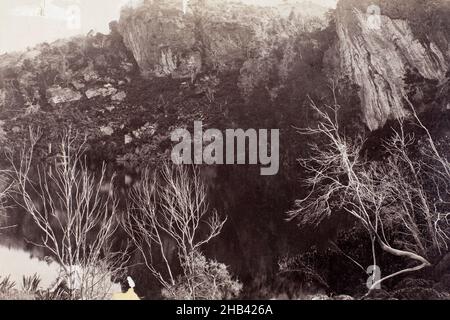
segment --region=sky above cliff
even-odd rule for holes
[[[22,50],[42,42],[50,42],[58,39],[81,34],[86,34],[91,30],[106,33],[110,30],[108,26],[110,21],[118,19],[122,5],[131,0],[0,0],[0,54],[18,50]],[[274,5],[283,3],[283,0],[242,0],[243,2],[255,5]],[[335,6],[337,0],[308,0],[322,6],[331,7]]]

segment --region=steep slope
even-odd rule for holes
[[[269,8],[262,8],[218,1],[201,2],[191,1],[188,12],[183,13],[179,1],[146,2],[136,9],[129,8],[122,11],[120,22],[120,31],[124,38],[124,42],[133,54],[144,75],[161,77],[168,76],[175,78],[191,78],[204,69],[230,70],[238,68],[247,57],[248,46],[255,34],[255,27],[259,24],[263,25],[276,15],[274,10]]]
[[[340,72],[349,75],[353,81],[361,87],[360,94],[365,123],[372,131],[381,127],[389,120],[404,116],[408,113],[403,104],[403,97],[406,93],[405,88],[404,78],[408,69],[415,70],[426,79],[443,81],[450,64],[450,52],[448,30],[446,35],[441,31],[442,26],[431,26],[425,34],[428,41],[423,41],[417,31],[417,21],[427,22],[427,19],[436,19],[436,16],[426,17],[425,6],[431,6],[427,1],[383,1],[365,1],[341,0],[338,5],[336,15],[337,30],[339,38],[338,50],[340,57]],[[450,6],[448,1],[438,1],[435,10],[444,15],[450,15]],[[409,16],[408,7],[412,7],[417,11],[415,16]],[[376,5],[382,10],[378,13],[377,8],[370,5]],[[395,13],[394,8],[400,13]]]
[[[270,44],[263,42],[268,41],[274,42],[285,39],[293,40],[294,30],[302,32],[316,28],[325,27],[326,23],[317,16],[324,18],[326,9],[308,2],[296,1],[287,1],[279,6],[270,7],[250,6],[238,2],[213,0],[207,1],[190,1],[188,11],[184,14],[178,0],[172,0],[163,2],[147,2],[136,8],[127,7],[122,11],[119,27],[125,44],[133,54],[144,75],[160,77],[170,76],[174,78],[192,78],[202,71],[228,71],[239,70],[246,61],[254,58],[254,47],[257,46],[266,55],[270,54]]]
[[[255,7],[234,3],[224,3],[219,1],[193,2],[188,12],[184,15],[177,0],[163,4],[156,2],[148,3],[136,9],[123,10],[120,27],[126,45],[132,52],[144,75],[150,76],[194,79],[201,72],[240,70],[243,94],[248,95],[263,78],[269,77],[267,64],[279,68],[278,83],[269,88],[274,96],[294,68],[293,45],[300,33],[324,28],[323,21],[315,19],[305,20],[300,5],[294,1],[286,2],[276,7]],[[411,69],[425,79],[443,82],[450,65],[450,53],[448,32],[450,11],[450,3],[443,0],[428,2],[422,0],[370,1],[340,0],[335,15],[338,40],[333,51],[329,54],[334,65],[331,78],[349,77],[360,89],[362,119],[371,131],[381,127],[389,120],[405,116],[409,113],[402,98],[407,94],[404,78]],[[277,60],[271,55],[277,46],[282,46],[284,56]]]

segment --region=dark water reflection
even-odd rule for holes
[[[294,255],[305,249],[320,236],[318,232],[300,233],[296,225],[285,221],[285,213],[289,208],[295,196],[299,191],[291,181],[294,177],[286,178],[287,174],[268,178],[261,178],[259,168],[237,167],[207,167],[202,169],[202,177],[208,187],[210,203],[223,217],[227,216],[228,220],[220,236],[203,248],[207,256],[224,263],[228,266],[231,273],[243,283],[249,297],[258,297],[262,287],[277,285],[278,280],[274,278],[277,274],[278,260],[287,254]],[[7,238],[0,234],[0,276],[11,275],[16,282],[21,283],[23,275],[32,275],[37,272],[43,279],[46,286],[54,280],[57,266],[48,265],[43,259],[47,254],[29,242],[40,243],[41,234],[35,223],[25,211],[17,206],[8,212],[8,224],[18,226],[7,232]],[[116,180],[120,210],[125,210],[126,191],[127,185],[124,172],[108,166],[108,176],[113,168],[119,174]],[[153,279],[144,271],[136,267],[136,272],[130,271],[141,285],[151,288],[155,287]],[[120,243],[128,239],[124,234],[119,233],[116,240]],[[140,176],[137,172],[133,177],[136,182]],[[141,263],[137,256],[135,263]]]

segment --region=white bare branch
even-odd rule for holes
[[[410,156],[408,149],[417,142],[414,136],[405,133],[402,120],[399,128],[383,145],[388,157],[383,161],[367,161],[362,155],[361,149],[364,140],[353,141],[342,134],[337,121],[339,108],[337,104],[320,108],[311,100],[312,109],[322,118],[317,127],[300,130],[302,134],[313,134],[325,137],[326,142],[320,145],[311,145],[311,157],[300,161],[309,174],[305,184],[311,189],[308,196],[296,202],[295,207],[289,214],[290,220],[295,219],[301,225],[313,224],[317,225],[333,214],[344,212],[354,217],[359,226],[365,229],[373,243],[377,243],[384,252],[416,261],[418,265],[393,273],[374,284],[371,290],[387,279],[406,273],[420,270],[430,265],[427,256],[430,251],[439,251],[448,250],[449,234],[448,213],[440,212],[433,198],[437,193],[441,199],[448,199],[449,161],[440,155],[430,133],[414,112],[416,120],[426,133],[428,139],[429,157],[435,162],[431,165]],[[435,182],[433,190],[429,190],[426,180]],[[373,259],[376,263],[375,249],[373,248]],[[395,239],[395,246],[389,242]]]
[[[182,267],[185,278],[189,280],[194,272],[193,268],[194,257],[203,246],[219,235],[227,219],[221,219],[216,210],[210,210],[207,199],[207,190],[201,179],[198,169],[194,168],[191,173],[188,168],[180,166],[176,167],[166,164],[159,176],[146,170],[140,182],[134,186],[130,194],[130,205],[122,220],[123,227],[137,249],[143,257],[146,267],[168,292],[176,285],[177,275],[172,266],[177,265]],[[173,264],[174,251],[177,263]],[[171,245],[174,250],[169,250]]]
[[[110,293],[113,277],[118,276],[123,269],[127,259],[125,255],[112,251],[112,240],[118,225],[116,217],[117,204],[114,191],[114,175],[110,180],[106,180],[106,168],[104,164],[98,178],[89,171],[84,157],[85,145],[76,143],[77,135],[69,129],[64,133],[56,156],[50,165],[35,165],[34,152],[42,133],[39,129],[30,130],[30,145],[23,147],[18,161],[15,161],[13,155],[9,155],[15,187],[14,193],[17,204],[21,206],[32,219],[42,233],[41,241],[36,244],[49,251],[61,267],[61,281],[64,281],[71,299],[105,299]]]

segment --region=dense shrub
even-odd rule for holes
[[[230,274],[227,267],[223,264],[216,261],[207,259],[202,253],[194,252],[189,259],[189,273],[181,276],[177,279],[176,283],[173,287],[163,290],[163,297],[168,299],[185,300],[214,300],[233,299],[238,298],[242,289],[242,284],[238,281],[233,279]]]

